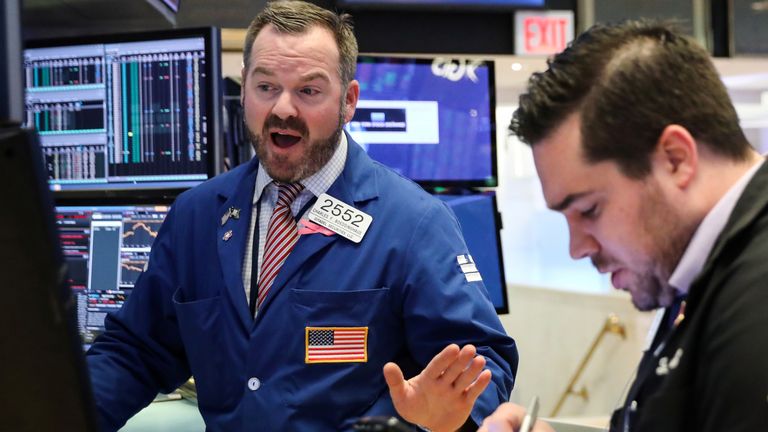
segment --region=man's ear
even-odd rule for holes
[[[244,106],[244,100],[246,81],[246,72],[247,72],[245,67],[244,64],[241,70],[241,94],[240,96],[241,106]]]
[[[343,115],[345,124],[352,120],[355,112],[357,103],[359,98],[360,88],[358,80],[351,80],[347,87],[346,93],[344,97],[344,111]]]
[[[688,130],[682,126],[673,124],[664,128],[658,140],[652,160],[653,170],[663,175],[670,177],[679,188],[686,189],[695,176],[698,170],[699,157],[697,143]]]

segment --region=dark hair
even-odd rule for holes
[[[299,1],[270,1],[265,7],[252,21],[246,33],[243,56],[243,64],[247,71],[250,65],[251,50],[255,39],[260,31],[268,24],[273,25],[280,33],[297,34],[303,33],[315,26],[321,26],[331,31],[336,41],[340,56],[339,61],[339,73],[343,85],[347,85],[355,76],[358,47],[353,31],[352,17],[348,14],[338,14],[310,3]]]
[[[641,179],[651,171],[650,157],[664,128],[673,123],[686,128],[696,140],[714,153],[736,160],[746,160],[750,145],[740,128],[737,114],[706,50],[691,39],[681,34],[669,23],[642,20],[624,22],[617,25],[595,25],[577,38],[564,51],[548,61],[548,69],[531,77],[525,94],[520,96],[519,107],[514,114],[509,129],[531,147],[554,131],[571,113],[580,112],[582,144],[586,160],[592,163],[608,160],[614,160],[626,176]]]

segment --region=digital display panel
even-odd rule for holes
[[[471,10],[474,9],[505,9],[509,10],[519,8],[540,8],[545,6],[545,0],[338,0],[339,6],[350,7],[371,7],[394,8],[401,8],[405,9],[410,8],[455,8]]]
[[[495,121],[494,72],[493,62],[479,60],[442,58],[427,59],[359,56],[356,77],[360,84],[360,98],[353,118],[345,127],[356,142],[363,146],[372,158],[392,168],[404,176],[426,186],[493,186],[497,184]]]
[[[26,125],[37,130],[43,150],[43,161],[51,189],[55,191],[188,188],[200,183],[214,174],[214,150],[220,129],[221,98],[218,91],[220,78],[218,31],[212,28],[176,30],[138,35],[91,36],[72,40],[31,41],[24,52],[26,98]]]
[[[167,205],[129,205],[125,206],[57,206],[55,218],[62,250],[68,267],[69,284],[77,300],[78,325],[84,344],[90,344],[104,329],[104,320],[107,314],[120,308],[131,292],[138,278],[144,271],[149,260],[150,249],[169,209]]]

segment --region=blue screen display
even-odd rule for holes
[[[510,8],[533,7],[543,7],[546,0],[340,0],[341,6],[360,6],[411,7],[425,7],[454,6],[470,8]]]
[[[390,58],[359,56],[356,77],[360,84],[360,97],[354,117],[345,127],[352,137],[363,146],[372,158],[394,169],[403,175],[424,185],[445,186],[455,185],[476,186],[495,186],[496,182],[493,62],[475,60],[439,58],[432,59]]]
[[[499,230],[495,197],[494,193],[483,193],[485,194],[462,195],[434,195],[447,203],[455,214],[459,222],[470,253],[475,263],[494,306],[499,313],[507,313],[508,309],[505,278],[504,274]]]

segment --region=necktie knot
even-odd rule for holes
[[[289,207],[305,187],[300,183],[283,183],[275,182],[275,184],[278,188],[278,198],[277,205],[283,205]]]

